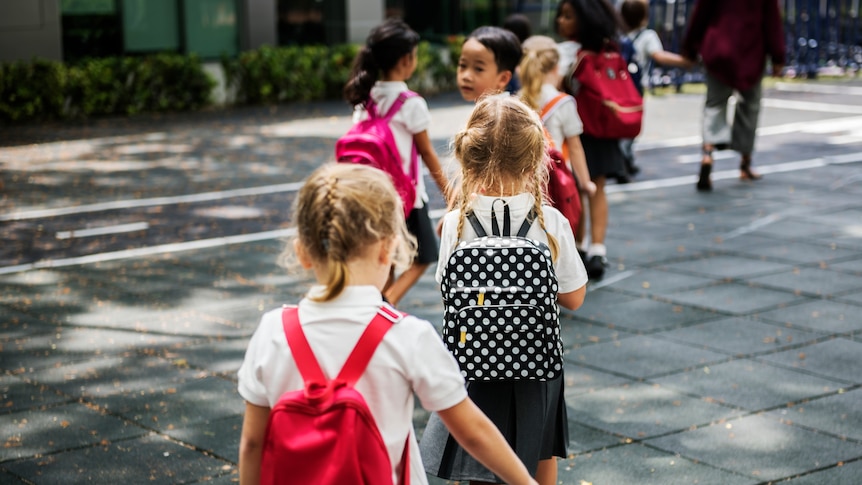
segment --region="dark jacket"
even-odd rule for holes
[[[774,65],[785,65],[785,40],[778,0],[698,0],[689,21],[681,52],[684,57],[695,61],[699,53],[708,73],[724,83],[740,91],[745,91],[757,85],[763,76],[766,56],[770,57]]]

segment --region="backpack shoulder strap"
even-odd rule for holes
[[[564,100],[569,94],[561,92],[547,103],[545,105],[542,109],[540,113],[540,117],[544,122],[548,116],[553,112],[554,108],[558,106],[560,101]]]
[[[517,234],[518,237],[526,237],[527,234],[534,221],[537,217],[537,213],[534,207],[527,215],[520,228]]]
[[[387,122],[398,112],[407,99],[418,96],[418,93],[409,90],[407,91],[401,92],[385,115],[382,116]]]
[[[476,215],[472,210],[465,215],[468,221],[476,233],[478,237],[482,237],[487,236],[487,232],[485,230],[482,226]]]
[[[298,310],[297,306],[289,307],[286,306],[282,312],[282,324],[288,345],[292,353],[298,369],[306,386],[313,383],[323,385],[327,384],[327,380],[316,359],[304,333],[301,327],[298,316]]]
[[[406,314],[398,311],[387,304],[383,304],[378,310],[375,316],[367,326],[350,355],[349,355],[336,380],[343,382],[352,387],[357,382],[364,372],[376,349],[386,333],[394,324],[404,318]]]

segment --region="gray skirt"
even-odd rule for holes
[[[532,475],[536,473],[539,461],[555,457],[565,457],[567,452],[568,432],[566,409],[563,392],[564,380],[562,376],[551,381],[471,382],[467,385],[468,395],[475,403],[495,424]],[[471,480],[498,483],[503,482],[460,447],[451,435],[436,413],[432,413],[420,442],[422,460],[427,473],[442,478],[452,480]]]

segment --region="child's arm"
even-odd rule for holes
[[[442,166],[430,140],[427,130],[413,135],[413,139],[418,152],[448,205],[449,201],[448,190],[448,181],[443,171]]]
[[[693,67],[695,63],[678,54],[668,51],[660,50],[652,53],[651,57],[654,62],[661,65],[689,69]]]
[[[577,310],[583,303],[586,292],[586,286],[583,286],[574,291],[566,293],[558,293],[558,304],[570,310]]]
[[[260,472],[263,444],[270,411],[270,407],[261,407],[246,402],[246,408],[244,416],[239,449],[239,472],[241,485],[257,485],[260,481]]]
[[[568,148],[568,153],[572,167],[573,172],[576,177],[580,187],[590,196],[594,195],[596,191],[596,185],[591,180],[584,151],[579,136],[575,135],[566,139],[566,143]]]
[[[468,397],[458,404],[438,413],[441,419],[457,442],[470,454],[495,474],[503,479],[505,483],[513,485],[526,484],[537,485],[536,481],[532,478],[524,465],[506,441],[496,426],[490,420]]]

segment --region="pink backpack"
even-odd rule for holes
[[[340,162],[358,163],[371,166],[389,174],[397,191],[402,199],[405,219],[414,207],[418,174],[418,156],[414,143],[411,154],[410,173],[405,173],[400,155],[389,123],[407,99],[419,95],[411,91],[406,91],[401,93],[385,115],[380,115],[373,100],[369,100],[365,107],[369,117],[357,123],[342,137],[336,143],[335,152],[336,160]]]
[[[287,341],[304,382],[304,390],[285,392],[271,411],[266,430],[261,466],[261,484],[365,484],[369,485],[392,484],[392,467],[384,441],[364,399],[354,386],[364,372],[378,345],[394,323],[402,319],[405,315],[384,304],[368,325],[336,378],[329,381],[323,373],[310,347],[300,324],[296,307],[285,307],[282,316],[283,326]],[[409,434],[403,453],[399,485],[409,485]]]

